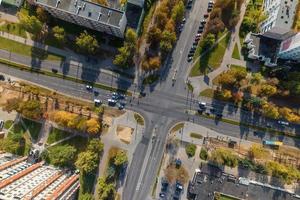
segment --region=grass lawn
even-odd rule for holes
[[[234,58],[240,60],[240,53],[239,52],[237,43],[235,43],[234,49],[232,54],[232,58]]]
[[[214,90],[209,88],[207,89],[206,89],[200,92],[199,96],[202,96],[212,98],[214,97]]]
[[[238,200],[238,198],[231,197],[226,195],[221,194],[220,199],[221,200]]]
[[[190,132],[190,137],[198,139],[202,139],[203,137],[201,134],[192,132],[191,134]]]
[[[138,124],[143,126],[144,125],[144,121],[143,117],[139,114],[138,113],[134,113],[134,117],[136,121]]]
[[[14,125],[10,130],[8,133],[7,138],[13,139],[11,140],[14,142],[19,144],[20,146],[17,151],[16,153],[19,155],[27,155],[29,152],[31,147],[31,143],[30,139],[21,123],[17,123],[19,124],[14,124]],[[20,143],[23,143],[24,141],[24,145],[20,145]]]
[[[67,137],[70,136],[70,133],[56,128],[52,128],[51,133],[50,131],[49,136],[47,140],[47,144],[51,144]]]
[[[180,123],[176,124],[171,130],[171,133],[175,132],[183,128],[184,127],[184,123]]]
[[[218,68],[222,62],[225,51],[230,38],[230,34],[226,33],[227,35],[219,42],[217,46],[216,46],[207,53],[200,58],[195,64],[191,70],[190,75],[190,76],[194,77],[195,76],[199,76],[209,72],[211,70],[214,70]],[[200,44],[200,48],[198,48],[195,54],[195,56],[194,58],[200,55],[201,50],[201,41]]]
[[[5,120],[4,127],[6,129],[8,129],[12,126],[13,122],[12,120],[7,120],[6,122]]]
[[[29,132],[31,136],[34,140],[37,140],[39,135],[40,129],[41,131],[42,124],[28,119],[23,118],[23,121],[28,129]]]
[[[48,51],[43,50],[33,47],[20,43],[14,41],[1,37],[0,38],[0,49],[4,49],[15,53],[33,57],[33,58],[37,58],[41,60],[51,60],[60,61],[64,60],[64,57],[50,53],[46,52]]]
[[[27,38],[25,30],[22,28],[20,24],[16,23],[12,23],[6,22],[4,25],[0,26],[0,31],[6,32],[11,34],[25,38]]]

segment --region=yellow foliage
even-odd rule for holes
[[[280,115],[287,120],[291,122],[300,122],[300,116],[295,114],[294,114],[292,110],[286,107],[282,107],[284,108],[280,108],[279,111]]]
[[[252,145],[252,146],[249,151],[249,155],[251,159],[264,159],[262,158],[268,159],[270,156],[270,152],[261,145],[257,144],[256,144]]]
[[[93,118],[90,119],[86,121],[87,132],[91,134],[95,134],[99,133],[101,127],[99,121],[97,119]]]

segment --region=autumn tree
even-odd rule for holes
[[[257,144],[253,144],[255,145],[252,145],[249,151],[249,157],[252,159],[266,159],[270,157],[270,152],[261,145]]]
[[[97,40],[94,36],[90,35],[89,35],[87,31],[83,31],[77,38],[76,36],[75,42],[80,51],[80,52],[89,54],[93,54],[96,53],[96,52],[99,47],[98,41]]]
[[[17,111],[18,112],[23,116],[27,118],[34,119],[39,119],[41,118],[43,113],[42,110],[41,106],[40,101],[36,100],[27,100],[29,101],[24,101],[20,103],[18,108]]]
[[[94,118],[92,118],[86,121],[86,128],[88,133],[94,135],[100,132],[101,126],[98,120]]]
[[[260,93],[262,96],[266,96],[268,97],[273,95],[277,93],[277,88],[274,86],[266,84],[265,84],[261,86]]]
[[[48,20],[48,13],[45,11],[46,10],[41,7],[38,7],[36,10],[36,15],[39,20],[44,23],[46,23]]]
[[[159,42],[161,38],[161,30],[155,26],[152,26],[149,30],[147,34],[147,43],[150,43],[156,45],[154,46],[158,45]]]
[[[124,150],[121,150],[117,151],[117,152],[113,159],[114,163],[114,165],[116,165],[118,167],[123,165],[128,162],[128,158],[126,152]]]
[[[160,57],[158,56],[154,57],[149,58],[149,67],[151,70],[155,70],[159,69],[161,64]]]
[[[263,115],[270,118],[277,119],[279,118],[279,113],[278,108],[274,105],[270,103],[265,103],[262,107],[262,111]]]
[[[215,35],[210,33],[203,39],[203,47],[202,45],[203,50],[207,50],[209,49],[214,45],[215,41]]]
[[[279,109],[280,116],[288,121],[293,122],[300,122],[300,116],[293,113],[293,112],[290,108],[284,107],[280,108]]]

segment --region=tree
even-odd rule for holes
[[[201,148],[201,150],[199,156],[202,160],[207,160],[208,156],[208,153],[206,149],[205,148]]]
[[[231,99],[232,97],[231,91],[227,89],[225,89],[221,91],[221,95],[220,93],[222,99],[226,101],[227,100]]]
[[[87,31],[85,31],[79,35],[76,39],[76,44],[82,53],[86,53],[91,54],[97,53],[96,52],[99,47],[98,41],[97,41],[95,37],[88,34]]]
[[[48,153],[46,155],[47,159],[51,162],[50,163],[56,166],[62,167],[66,166],[71,165],[71,164],[75,157],[76,149],[72,146],[68,145],[64,145],[62,146],[54,146],[50,148]]]
[[[65,35],[66,37],[65,31],[63,27],[56,26],[52,28],[52,32],[54,37],[59,43],[63,44],[65,41]]]
[[[189,145],[188,143],[185,147],[186,154],[189,156],[187,157],[193,157],[195,154],[196,149],[196,145],[194,144],[189,143]]]
[[[263,115],[270,118],[277,119],[279,118],[279,113],[278,108],[274,105],[269,103],[265,103],[262,107],[262,111]]]
[[[150,70],[155,70],[159,69],[161,64],[160,57],[158,56],[154,57],[149,58],[149,66]]]
[[[16,110],[19,108],[19,104],[22,100],[18,98],[11,98],[13,99],[8,99],[6,102],[6,103],[3,108],[4,111],[9,112]]]
[[[281,107],[283,108],[279,108],[279,112],[281,117],[286,119],[287,121],[294,122],[300,122],[300,116],[295,114],[294,114],[292,110],[286,107]]]
[[[185,9],[184,4],[182,0],[181,0],[173,7],[172,12],[172,16],[171,16],[175,23],[177,24],[181,22],[184,16],[184,13]]]
[[[149,30],[147,34],[147,43],[155,44],[156,46],[157,42],[158,44],[161,38],[161,30],[155,26],[152,26]]]
[[[169,19],[165,26],[165,30],[171,32],[175,32],[175,23],[173,19]]]
[[[98,133],[99,133],[99,132],[101,128],[100,124],[98,120],[94,118],[92,118],[86,121],[86,128],[88,133],[94,135]]]
[[[79,200],[94,200],[94,196],[93,195],[88,193],[84,193],[84,194],[79,195]]]
[[[176,34],[175,32],[163,31],[162,33],[162,37],[160,43],[160,49],[164,52],[166,53],[171,51],[176,40]]]
[[[20,103],[18,108],[17,111],[23,116],[27,118],[34,119],[40,119],[43,113],[41,107],[40,101],[34,100],[29,100]]]
[[[99,197],[99,200],[107,200],[114,199],[115,189],[115,188],[114,184],[110,183],[109,184],[107,183],[105,178],[99,178],[98,181],[98,188],[97,192]]]
[[[219,148],[215,150],[214,150],[211,155],[210,158],[211,161],[217,164],[221,165],[225,165],[231,167],[236,167],[238,164],[238,157],[229,150],[223,148]]]
[[[255,84],[260,84],[263,79],[263,75],[262,77],[261,73],[257,72],[259,73],[253,73],[252,76],[251,82]]]
[[[108,0],[97,0],[97,3],[104,6],[108,6],[109,5],[107,1]]]
[[[168,18],[167,13],[160,10],[159,9],[156,13],[155,18],[155,22],[160,29],[163,30],[168,20]]]
[[[14,141],[13,138],[5,138],[0,140],[0,150],[3,151],[8,152],[14,154],[19,154],[20,145],[19,141]]]
[[[90,173],[94,171],[97,167],[98,166],[99,158],[98,154],[95,153],[91,151],[84,151],[86,152],[81,152],[78,156],[78,157],[75,163],[76,167],[83,173]]]
[[[42,24],[40,20],[36,17],[34,16],[30,16],[26,14],[22,13],[19,12],[19,17],[21,26],[27,31],[37,36],[41,33],[42,28]]]
[[[207,50],[209,49],[214,45],[215,41],[215,35],[210,33],[203,39],[203,50]]]
[[[253,144],[255,145],[252,145],[249,151],[249,155],[252,160],[255,159],[268,159],[270,156],[270,152],[261,145],[257,144]]]
[[[48,20],[48,14],[42,7],[38,7],[36,10],[37,17],[41,22],[46,23]]]
[[[266,84],[262,85],[262,86],[260,90],[260,94],[263,96],[267,96],[268,97],[273,95],[277,93],[277,88],[274,86]]]
[[[104,145],[101,141],[100,139],[91,139],[88,144],[87,149],[87,150],[92,152],[95,153],[99,154],[100,153],[103,151]]]
[[[132,29],[128,29],[125,35],[125,39],[124,46],[118,49],[119,53],[116,56],[113,62],[114,64],[124,68],[128,68],[132,65],[133,61],[133,58],[136,51],[137,36],[136,32]]]
[[[122,150],[121,150],[117,151],[117,152],[114,158],[113,157],[114,162],[114,166],[115,165],[118,167],[123,165],[128,162],[128,158],[126,152]]]

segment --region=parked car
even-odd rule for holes
[[[278,124],[286,126],[289,126],[289,122],[281,120],[280,121],[279,119]]]
[[[211,0],[211,2],[210,0],[208,4],[210,5],[214,5],[215,2]]]
[[[2,120],[0,120],[0,130],[2,130],[4,125],[4,121]]]
[[[198,102],[200,108],[201,107],[206,107],[206,102]]]
[[[206,24],[206,20],[204,18],[202,21],[201,19],[201,24],[204,24],[202,25]]]
[[[211,12],[212,10],[212,6],[207,8],[207,12]]]
[[[205,15],[204,13],[204,18],[208,18],[209,16],[209,14],[207,12]]]
[[[188,57],[187,61],[190,62],[193,60],[193,57],[189,56],[191,57]]]
[[[115,106],[117,102],[115,99],[108,99],[108,105],[111,106]]]
[[[102,103],[103,102],[99,99],[94,99],[94,102],[95,106],[100,106]]]
[[[93,87],[92,85],[86,85],[86,89],[90,91],[94,88]]]

